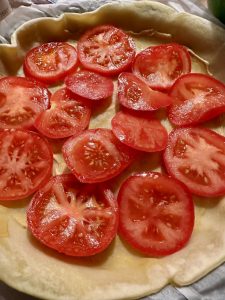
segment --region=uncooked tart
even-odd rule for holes
[[[131,299],[157,292],[169,283],[179,286],[187,285],[196,281],[225,261],[225,197],[213,199],[195,198],[195,208],[196,220],[193,234],[190,241],[184,249],[172,255],[161,258],[150,258],[129,249],[118,237],[104,253],[84,259],[65,257],[43,246],[28,234],[26,223],[26,208],[30,199],[14,202],[0,202],[0,279],[9,285],[21,291],[41,298],[54,300]],[[225,60],[225,31],[221,28],[204,19],[185,13],[178,13],[173,9],[157,2],[144,1],[106,5],[95,11],[81,14],[67,13],[58,18],[43,18],[30,21],[21,26],[13,35],[11,45],[0,45],[0,75],[22,75],[22,64],[24,56],[29,49],[44,42],[69,40],[73,44],[86,29],[101,24],[112,24],[128,32],[134,38],[139,51],[147,46],[170,42],[175,42],[185,45],[190,49],[193,64],[192,72],[210,73],[220,80],[225,82]],[[143,155],[142,159],[131,166],[128,171],[117,179],[118,183],[126,176],[134,171],[155,170],[160,170],[160,159],[158,154]],[[90,128],[101,127],[110,128],[110,121],[115,112],[116,95],[114,94],[112,103],[100,111],[96,110],[91,120]],[[60,174],[67,171],[59,151],[59,147],[55,147],[54,162],[54,174]],[[224,117],[221,116],[204,125],[224,135]],[[171,127],[164,115],[160,114],[161,121],[170,132]]]

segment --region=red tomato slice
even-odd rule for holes
[[[209,120],[222,113],[225,112],[225,85],[220,82],[212,77],[202,74],[194,73],[181,76],[175,83],[171,89],[170,94],[173,99],[173,104],[169,111],[169,120],[174,124],[178,126],[197,124]]]
[[[1,131],[0,132],[0,200],[17,200],[22,199],[30,195],[36,191],[42,186],[43,186],[50,177],[51,176],[53,160],[53,154],[49,144],[45,140],[35,133],[23,130],[6,129]]]
[[[180,128],[171,132],[169,136],[168,145],[164,154],[164,159],[167,170],[170,174],[185,184],[193,194],[201,196],[209,197],[225,195],[225,138],[211,130],[199,127],[195,127],[193,128]]]
[[[178,44],[163,44],[165,45],[152,46],[144,50],[137,55],[134,62],[133,66],[133,70],[134,74],[140,78],[145,82],[152,88],[162,90],[168,90],[172,85],[178,77],[191,71],[191,59],[189,54],[185,47]]]
[[[107,98],[113,95],[113,82],[111,78],[107,78],[103,76],[93,72],[85,70],[80,70],[82,71],[77,72],[72,75],[68,76],[65,80],[66,87],[73,93],[76,95],[92,100],[98,100]]]
[[[135,45],[133,39],[121,30],[112,26],[106,25],[102,25],[94,28],[86,32],[80,39],[77,46],[78,52],[78,57],[82,65],[86,68],[97,72],[102,74],[109,75],[115,75],[129,68],[131,65],[135,56]]]
[[[148,115],[144,114],[133,114],[129,112],[123,112],[121,111],[116,114],[112,120],[112,130],[115,136],[123,143],[135,149],[148,152],[153,152],[160,151],[166,148],[168,135],[166,129],[161,125],[160,121],[154,119]]]
[[[62,150],[64,158],[69,168],[73,173],[81,182],[92,183],[105,181],[114,177],[120,173],[134,160],[136,152],[123,144],[113,135],[112,131],[108,129],[99,128],[95,129],[87,130],[76,137],[72,137],[64,143]]]
[[[80,101],[76,101],[74,96],[66,89],[60,89],[53,94],[51,98],[51,109],[45,111],[40,114],[37,118],[34,125],[42,134],[50,138],[54,138],[54,139],[67,137],[80,134],[88,125],[90,120],[91,111],[89,107],[85,104]]]
[[[0,129],[11,128],[28,128],[32,127],[34,122],[36,118],[39,113],[45,110],[49,107],[49,103],[50,93],[46,88],[36,82],[36,81],[21,77],[4,77],[0,79]]]
[[[51,43],[46,43],[39,46],[30,50],[27,54],[24,61],[24,71],[27,76],[32,77],[44,82],[49,83],[55,83],[55,82],[63,79],[67,75],[71,73],[76,69],[77,65],[77,53],[75,48],[69,44],[62,42],[49,42]]]
[[[156,110],[163,107],[166,107],[172,104],[172,98],[165,94],[161,92],[153,90],[143,81],[137,77],[133,74],[124,72],[119,75],[118,80],[118,98],[121,104],[126,107],[133,110],[147,111],[151,111]]]
[[[152,256],[160,256],[172,254],[184,247],[190,238],[193,230],[194,222],[194,207],[191,195],[183,184],[176,180],[159,173],[152,172],[132,175],[123,183],[118,195],[119,213],[119,233],[131,246],[145,254]]]
[[[28,226],[33,235],[40,241],[47,246],[56,250],[61,253],[73,256],[89,256],[100,252],[107,248],[116,235],[118,222],[118,208],[113,193],[107,187],[98,185],[86,185],[80,183],[70,174],[53,177],[47,185],[36,193],[31,202],[27,214]]]

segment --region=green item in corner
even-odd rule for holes
[[[208,7],[209,9],[214,15],[215,16],[222,22],[225,24],[225,0],[208,0]]]

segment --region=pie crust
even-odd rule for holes
[[[27,232],[25,211],[29,200],[13,202],[0,202],[0,279],[9,285],[21,291],[41,298],[58,300],[125,299],[132,299],[157,292],[169,283],[180,286],[187,285],[196,281],[225,261],[225,196],[214,199],[195,198],[195,210],[196,218],[194,230],[191,240],[185,248],[175,254],[161,258],[149,258],[134,251],[122,242],[118,237],[104,253],[84,259],[67,257],[43,246]],[[129,32],[134,37],[139,50],[153,44],[169,42],[176,42],[187,46],[192,53],[193,71],[198,72],[210,72],[218,79],[225,82],[225,60],[225,31],[221,28],[206,20],[186,13],[178,13],[173,9],[157,2],[145,1],[137,1],[105,5],[96,11],[81,14],[67,13],[58,18],[46,18],[36,19],[28,22],[15,31],[10,45],[0,45],[0,75],[11,75],[22,74],[22,63],[25,53],[31,48],[44,42],[68,40],[73,43],[88,28],[102,24],[112,24]],[[142,160],[137,162],[122,176],[118,179],[118,183],[131,172],[142,170],[159,170],[159,154],[143,155]],[[114,94],[113,101],[102,111],[95,111],[90,127],[110,127],[110,121],[116,109]],[[204,125],[224,135],[224,118],[222,116]],[[55,164],[54,173],[59,174],[67,170],[57,147],[55,147]],[[164,125],[170,130],[170,126],[164,115],[159,115]]]

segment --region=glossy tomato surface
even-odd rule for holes
[[[0,129],[9,128],[28,128],[32,127],[36,118],[38,114],[45,110],[49,107],[49,103],[50,93],[47,88],[35,81],[27,78],[10,76],[11,77],[2,77],[0,80]]]
[[[135,149],[148,152],[153,152],[160,151],[166,148],[168,136],[166,129],[162,125],[159,120],[155,119],[151,116],[141,113],[135,114],[131,112],[125,111],[120,111],[113,117],[112,122],[112,130],[115,136],[123,143]]]
[[[59,138],[63,138],[79,134],[88,126],[90,119],[91,114],[91,110],[89,106],[80,100],[76,100],[77,97],[72,94],[69,90],[64,88],[58,90],[52,95],[51,100],[51,108],[41,113],[37,118],[34,124],[38,131],[47,137],[56,139]]]
[[[213,118],[222,113],[225,112],[225,85],[214,78],[210,76],[203,74],[195,73],[191,73],[182,76],[175,82],[170,92],[170,95],[173,99],[173,104],[169,110],[169,120],[175,125],[180,126],[196,124],[201,123],[208,120]]]
[[[53,154],[49,144],[37,134],[32,132],[16,129],[0,130],[0,200],[17,200],[22,199],[30,195],[36,191],[42,186],[43,186],[50,177],[51,176],[53,160]]]
[[[183,184],[176,180],[159,173],[150,172],[148,173],[135,174],[127,178],[121,187],[118,195],[119,213],[119,232],[123,239],[129,243],[133,247],[137,250],[149,256],[161,256],[171,254],[183,248],[189,240],[193,231],[194,221],[194,207],[191,195]]]
[[[189,53],[186,48],[178,44],[173,43],[171,44],[167,44],[149,47],[138,54],[135,59],[133,66],[133,73],[149,85],[152,89],[161,90],[168,90],[173,84],[178,77],[191,71],[191,59]]]
[[[172,98],[166,94],[158,91],[153,90],[142,80],[133,74],[128,72],[124,72],[119,75],[118,80],[118,98],[121,104],[125,107],[133,110],[144,111],[151,111],[156,110],[160,108],[166,107],[172,104]]]
[[[168,173],[175,177],[186,185],[192,193],[201,196],[210,197],[222,195],[225,195],[225,138],[211,130],[199,127],[182,128],[176,129],[170,133],[167,147],[164,154],[164,160]]]
[[[40,81],[48,83],[54,83],[65,78],[65,76],[71,73],[76,70],[77,64],[77,52],[75,48],[71,45],[67,43],[63,42],[49,42],[51,43],[46,43],[39,46],[30,50],[26,55],[24,62],[24,71],[27,76],[35,78]]]
[[[82,184],[75,179],[73,175],[67,174],[53,177],[45,186],[36,193],[31,202],[27,214],[28,226],[33,235],[44,244],[62,253],[72,256],[89,256],[100,252],[107,248],[116,235],[118,223],[118,207],[113,194],[110,189],[102,185],[90,185]]]
[[[66,87],[74,94],[88,99],[91,100],[98,100],[107,98],[113,95],[113,82],[111,78],[108,78],[94,72],[86,70],[80,70],[72,75],[68,76],[65,80]]]
[[[92,183],[105,181],[114,177],[122,172],[134,159],[137,152],[123,144],[113,135],[112,131],[108,129],[99,128],[97,129],[93,129],[87,130],[79,135],[71,138],[66,141],[62,149],[63,155],[68,167],[81,182]]]
[[[135,45],[133,39],[127,35],[124,31],[113,26],[107,25],[103,25],[94,28],[88,31],[82,36],[78,42],[77,51],[78,49],[78,57],[82,65],[86,68],[94,71],[101,74],[110,75],[114,75],[118,74],[123,71],[128,69],[131,65],[135,56]]]

